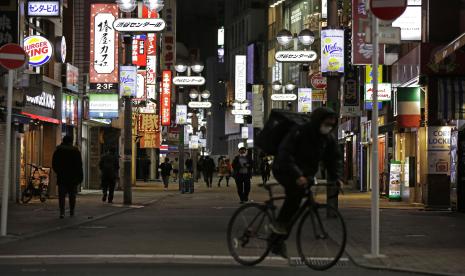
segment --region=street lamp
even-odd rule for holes
[[[189,97],[193,100],[198,98],[199,94],[199,92],[195,89],[191,89],[189,93]]]
[[[293,37],[292,33],[288,30],[284,29],[280,31],[279,31],[276,38],[279,45],[280,44],[281,46],[285,46],[288,45],[293,39]]]
[[[280,81],[274,81],[272,84],[272,89],[275,91],[280,91],[282,87],[282,85]]]
[[[312,31],[308,29],[305,29],[301,31],[298,36],[298,39],[300,43],[306,46],[309,46],[313,44],[315,40],[315,36],[313,32]]]
[[[146,7],[150,10],[157,10],[155,11],[159,12],[163,9],[164,5],[164,1],[162,0],[144,0],[143,2]]]
[[[288,91],[293,91],[295,89],[296,85],[294,84],[295,83],[289,82],[285,85],[285,89]]]
[[[179,73],[184,73],[188,69],[188,65],[184,62],[182,61],[178,61],[175,66],[175,70]]]
[[[119,8],[122,12],[130,12],[134,11],[137,6],[137,4],[135,0],[117,0],[116,2]]]
[[[204,68],[204,64],[202,62],[198,61],[196,62],[190,66],[192,71],[196,73],[200,73],[202,72]]]
[[[211,93],[209,92],[211,91],[205,90],[201,93],[201,98],[206,99],[210,98]]]

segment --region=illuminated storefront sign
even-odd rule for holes
[[[119,82],[120,96],[123,97],[136,97],[137,85],[137,67],[135,66],[120,66],[120,84]]]
[[[304,113],[308,113],[312,111],[312,89],[308,88],[299,88],[298,91],[298,112]]]
[[[187,106],[185,105],[177,105],[176,108],[176,124],[181,125],[183,125],[187,123]]]
[[[171,113],[171,80],[172,72],[168,70],[164,70],[162,73],[162,87],[161,100],[160,98],[161,104],[161,116],[162,126],[169,126],[171,122],[171,117],[170,119]]]
[[[53,49],[50,41],[45,38],[41,36],[30,36],[25,38],[24,43],[24,51],[28,54],[29,58],[29,65],[36,67],[42,66],[43,65],[50,61],[53,53]]]
[[[89,79],[90,83],[118,83],[118,36],[113,27],[113,23],[116,19],[118,15],[118,8],[116,4],[91,4],[90,29],[90,58]]]
[[[27,6],[27,16],[32,17],[59,17],[60,15],[61,10],[60,1],[28,1]]]
[[[159,32],[165,29],[166,24],[164,20],[156,18],[118,18],[113,22],[113,26],[116,31],[121,32]]]
[[[336,29],[326,29],[321,31],[321,72],[325,73],[329,72],[333,72],[344,73],[344,30]]]
[[[28,96],[26,94],[26,102],[49,109],[55,109],[55,95],[49,93],[43,92],[42,93],[42,94],[38,96],[34,97]]]
[[[242,55],[236,55],[235,58],[235,100],[240,101],[245,101],[246,99],[246,56]]]
[[[79,73],[79,69],[76,67],[68,63],[66,65],[66,88],[72,91],[77,92],[78,92],[79,86],[78,87]]]
[[[65,37],[63,36],[61,36],[57,38],[55,44],[55,56],[57,61],[63,63],[67,62],[66,61],[67,46]]]
[[[118,118],[118,94],[89,94],[89,118],[105,119]]]
[[[379,83],[378,86],[378,101],[390,101],[391,99],[391,84],[389,83]],[[366,94],[365,95],[365,100],[368,101],[372,101],[373,99],[373,84],[370,83],[365,85],[365,90]]]

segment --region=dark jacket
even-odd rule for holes
[[[53,155],[52,162],[52,166],[54,171],[57,175],[57,183],[59,186],[64,185],[70,187],[76,186],[83,181],[83,171],[82,158],[79,149],[71,145],[61,144],[56,149]]]
[[[332,133],[328,135],[322,135],[320,132],[320,127],[323,120],[329,117],[335,117],[336,115],[332,110],[325,108],[318,108],[312,113],[310,123],[293,129],[285,138],[281,143],[273,164],[273,173],[277,180],[284,185],[287,183],[294,183],[300,176],[311,177],[315,176],[319,168],[320,161],[324,163],[328,171],[328,180],[331,181],[339,180],[342,175],[342,158],[338,148],[337,139]]]
[[[118,178],[119,174],[119,169],[120,169],[118,156],[117,155],[108,153],[103,156],[102,157],[99,164],[99,167],[101,171],[102,179],[114,180]]]
[[[171,175],[172,165],[169,163],[165,162],[161,164],[160,163],[161,175],[164,176],[169,176]]]
[[[203,162],[202,167],[204,172],[207,173],[213,173],[215,169],[215,164],[213,159],[209,157],[208,157],[203,160]]]
[[[193,160],[189,158],[187,160],[186,158],[185,164],[185,168],[188,172],[192,172],[193,170]]]
[[[233,176],[236,177],[241,174],[240,172],[241,166],[239,158],[240,158],[240,155],[237,155],[234,159],[232,164],[233,172]],[[244,175],[250,178],[252,177],[252,172],[253,162],[250,156],[248,154],[246,157],[247,159],[247,163],[246,161],[245,167],[247,167],[247,174]]]

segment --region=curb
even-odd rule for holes
[[[345,252],[346,254],[349,258],[352,263],[361,268],[372,270],[382,270],[396,272],[405,272],[415,274],[427,275],[438,276],[459,276],[464,274],[462,274],[433,272],[431,271],[426,271],[418,269],[414,269],[401,267],[392,267],[385,265],[386,266],[380,265],[364,264],[360,262],[357,261],[349,252],[346,248]]]
[[[27,240],[39,236],[58,231],[76,227],[89,223],[104,219],[115,215],[122,214],[131,210],[136,209],[130,207],[131,205],[127,206],[129,207],[124,207],[117,210],[113,212],[111,212],[85,220],[86,221],[77,222],[72,224],[46,229],[33,233],[20,236],[7,236],[7,239],[3,240],[0,240],[0,245],[14,242],[18,241]],[[144,206],[149,206],[153,204],[174,196],[177,194],[168,194],[157,199],[152,199],[138,204]]]

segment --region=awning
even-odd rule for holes
[[[37,120],[54,124],[58,124],[59,125],[61,123],[60,120],[43,116],[32,114],[24,112],[21,112],[21,114],[26,116],[32,119]]]
[[[441,119],[452,120],[465,119],[465,78],[444,78],[438,80],[438,118]]]
[[[457,50],[464,46],[465,44],[465,33],[461,35],[446,46],[440,50],[435,54],[435,61],[436,63],[440,63],[442,61]]]

